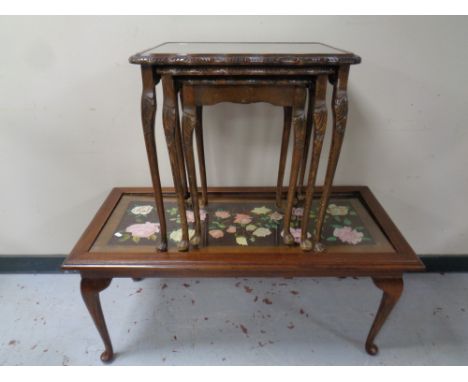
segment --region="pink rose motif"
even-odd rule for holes
[[[126,228],[126,232],[127,232],[131,233],[133,237],[144,238],[148,238],[153,235],[160,232],[160,224],[158,223],[153,223],[147,222],[143,224],[133,224]]]
[[[304,209],[301,207],[297,207],[299,208],[293,208],[292,210],[292,214],[295,216],[303,216]]]
[[[215,230],[210,230],[209,232],[210,236],[216,239],[220,238],[224,236],[224,232],[221,230],[217,229]]]
[[[238,213],[235,218],[234,221],[234,223],[245,225],[249,224],[252,220],[252,219],[249,215],[245,214]]]
[[[233,234],[236,233],[237,228],[233,225],[230,225],[226,230],[226,232]]]
[[[339,228],[335,228],[333,234],[334,236],[339,238],[342,242],[351,244],[355,245],[361,242],[364,235],[363,233],[355,230],[348,226],[344,226],[346,227]]]
[[[301,241],[301,235],[302,231],[301,228],[290,228],[290,231],[296,243],[300,243]],[[311,235],[308,231],[307,233],[307,237],[310,238],[311,236]],[[283,232],[281,232],[281,236],[283,236]]]
[[[200,217],[201,221],[205,221],[207,214],[206,210],[202,209],[200,209]]]
[[[290,231],[294,238],[294,240],[296,243],[300,243],[301,239],[301,228],[291,228]],[[302,214],[300,215],[296,215],[298,216],[302,216]],[[301,210],[303,210],[302,207]]]
[[[227,211],[226,211],[219,210],[215,212],[215,216],[219,218],[224,219],[229,218],[231,216],[229,212]]]
[[[195,221],[194,212],[191,210],[187,210],[186,213],[186,215],[188,223],[194,223]],[[206,212],[204,209],[200,209],[200,217],[201,221],[204,221],[206,218]]]

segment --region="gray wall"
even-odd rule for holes
[[[0,62],[0,254],[51,254],[68,252],[113,186],[144,186],[150,184],[139,117],[140,78],[138,67],[128,64],[127,58],[133,53],[166,41],[320,41],[355,52],[363,58],[362,64],[352,67],[349,86],[350,102],[349,123],[335,184],[367,184],[371,188],[418,253],[468,253],[468,177],[467,98],[468,20],[462,17],[1,17],[0,22],[0,44],[2,51]],[[207,176],[211,185],[273,185],[276,178],[282,118],[281,110],[262,104],[247,106],[222,104],[205,110]],[[161,141],[159,153],[163,184],[171,186],[170,171],[158,109],[157,136]]]

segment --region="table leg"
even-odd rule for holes
[[[202,196],[201,205],[206,206],[208,202],[207,190],[206,169],[205,165],[204,148],[203,135],[202,112],[202,106],[196,106],[196,122],[195,131],[197,150],[199,165],[200,178],[201,182],[202,192]]]
[[[163,105],[163,122],[167,146],[169,154],[174,185],[176,193],[182,233],[182,237],[177,246],[179,251],[187,251],[189,246],[188,229],[185,204],[185,197],[181,179],[180,178],[180,166],[178,161],[183,159],[178,155],[177,144],[178,138],[176,131],[178,130],[177,119],[178,113],[176,109],[178,104],[175,88],[174,78],[168,74],[162,75],[163,92],[164,96]]]
[[[157,105],[155,87],[159,79],[155,75],[152,66],[141,66],[143,87],[141,99],[141,112],[143,129],[147,155],[149,164],[154,193],[155,203],[160,225],[160,233],[161,239],[158,249],[161,251],[167,251],[167,230],[163,200],[158,163],[155,138],[155,118]]]
[[[304,190],[304,181],[307,164],[308,155],[313,125],[313,115],[315,91],[315,82],[312,82],[309,89],[308,96],[308,101],[306,123],[305,143],[304,148],[304,152],[302,157],[300,171],[299,175],[298,188],[297,199],[300,201],[305,199]]]
[[[284,124],[283,128],[281,148],[279,166],[277,182],[276,195],[276,204],[277,208],[281,208],[281,204],[283,183],[286,163],[289,141],[291,127],[292,109],[291,107],[284,107]]]
[[[188,174],[190,190],[192,201],[195,224],[195,233],[191,241],[192,245],[197,246],[199,245],[201,238],[201,228],[200,211],[198,199],[198,190],[197,185],[195,163],[193,145],[193,133],[196,127],[197,122],[196,119],[196,109],[194,105],[188,104],[185,97],[190,91],[184,91],[184,98],[182,103],[183,109],[182,127],[185,156],[187,163]]]
[[[332,139],[323,190],[319,205],[319,209],[317,217],[315,233],[315,248],[318,252],[324,250],[324,246],[320,243],[321,237],[321,233],[325,216],[328,206],[331,190],[331,188],[337,165],[341,149],[346,126],[348,107],[347,86],[349,70],[349,65],[339,66],[336,76],[333,80],[332,110],[333,114],[333,130]]]
[[[374,340],[395,305],[399,299],[403,290],[403,281],[401,276],[396,278],[373,278],[373,281],[376,286],[383,291],[382,299],[377,313],[368,335],[365,346],[366,350],[369,355],[376,355],[378,352],[378,347],[375,345]]]
[[[177,154],[176,159],[177,157],[177,164],[180,178],[181,186],[182,191],[185,199],[189,198],[187,183],[187,178],[186,174],[182,140],[183,138],[181,133],[178,98],[176,94],[175,102],[176,102],[175,106],[175,110],[176,118],[175,116],[176,123],[175,138],[176,146],[175,144]],[[176,91],[177,94],[177,88]]]
[[[99,333],[105,345],[105,350],[100,357],[103,362],[108,362],[112,360],[114,356],[112,345],[103,314],[100,302],[99,293],[108,287],[111,282],[111,279],[94,279],[82,278],[81,283],[81,293],[84,301]]]
[[[298,177],[300,164],[304,149],[305,129],[305,120],[304,107],[306,91],[302,88],[298,88],[295,95],[294,105],[292,109],[292,121],[291,125],[294,132],[294,140],[292,161],[290,179],[288,191],[286,211],[285,210],[283,233],[283,240],[286,245],[293,245],[295,242],[294,237],[291,233],[290,228],[290,224],[293,206],[296,193],[296,188]]]
[[[315,94],[308,97],[316,99],[311,105],[309,102],[309,108],[314,110],[309,114],[313,114],[314,125],[313,138],[313,146],[305,198],[304,209],[301,225],[301,248],[306,251],[309,251],[313,249],[313,241],[309,240],[307,236],[311,206],[313,201],[313,197],[320,157],[327,125],[327,112],[326,99],[327,77],[326,75],[319,75],[316,81]]]

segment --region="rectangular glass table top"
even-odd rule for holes
[[[255,200],[226,198],[212,200],[200,213],[202,224],[202,239],[201,248],[217,248],[221,249],[236,248],[242,253],[242,249],[249,251],[252,247],[277,249],[283,247],[282,235],[283,227],[283,214],[277,210],[274,201],[268,199],[262,200]],[[124,195],[119,202],[94,243],[91,252],[152,252],[159,242],[159,222],[152,197]],[[381,252],[394,253],[393,248],[359,199],[343,197],[331,199],[323,227],[322,239],[329,252],[337,252],[350,253]],[[176,244],[181,240],[180,220],[176,201],[172,198],[166,198],[165,205],[169,239],[169,252],[177,252]],[[297,241],[299,241],[303,207],[293,208],[291,231]],[[313,231],[319,200],[314,200],[310,217],[309,232]],[[194,212],[188,209],[187,218],[190,226],[189,234],[193,236]]]
[[[136,54],[130,58],[130,63],[143,64],[174,64],[178,65],[189,64],[290,64],[338,64],[342,63],[355,64],[360,62],[360,58],[352,53],[347,51],[335,48],[325,44],[315,42],[291,43],[245,42],[168,42]]]

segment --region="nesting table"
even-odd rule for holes
[[[83,298],[105,345],[101,360],[106,361],[113,359],[113,350],[100,304],[99,293],[108,287],[113,277],[246,277],[369,276],[384,293],[366,342],[366,351],[373,356],[378,352],[374,339],[403,291],[403,272],[424,270],[423,265],[369,189],[365,186],[339,187],[332,185],[346,127],[348,102],[347,85],[350,65],[361,62],[354,54],[317,43],[167,43],[130,57],[131,62],[140,65],[143,83],[141,102],[142,122],[153,188],[114,188],[64,263],[62,269],[79,271],[82,276],[81,289]],[[252,103],[267,102],[284,109],[284,120],[276,187],[247,187],[217,188],[208,186],[204,156],[202,109],[220,102]],[[163,123],[174,185],[174,188],[161,188],[155,138],[156,86],[161,79],[163,90]],[[328,82],[332,84],[332,137],[324,185],[316,186],[317,171],[327,125],[326,91]],[[283,188],[287,151],[291,130],[294,138],[289,185]],[[193,139],[196,143],[201,188],[198,187]]]

